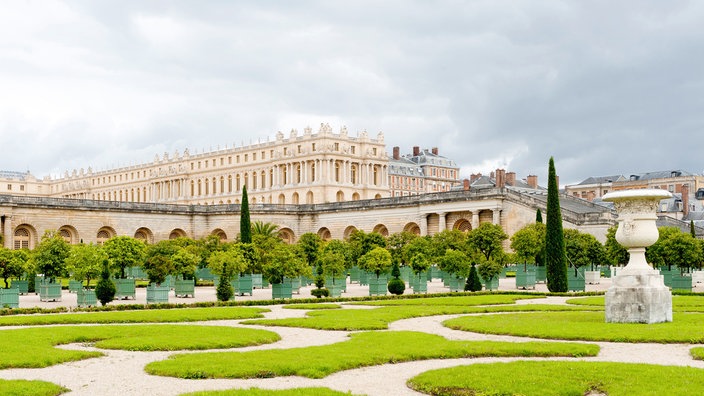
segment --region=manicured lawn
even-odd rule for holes
[[[58,385],[52,383],[41,381],[13,380],[6,380],[0,379],[0,395],[23,396],[55,396],[69,391],[69,390]]]
[[[604,312],[533,312],[515,314],[466,316],[445,321],[444,325],[454,329],[481,333],[510,335],[552,339],[627,342],[690,343],[704,343],[704,315],[696,313],[683,313],[675,314],[671,323],[644,324],[605,323]]]
[[[697,360],[704,360],[704,347],[695,347],[690,350],[690,353],[693,358]]]
[[[158,350],[196,350],[232,348],[276,342],[280,339],[279,335],[270,331],[216,326],[148,325],[106,326],[76,326],[46,327],[6,330],[0,331],[0,369],[13,368],[45,367],[64,362],[79,360],[103,355],[99,352],[78,351],[54,348],[55,345],[80,342],[94,342],[97,348],[149,351]]]
[[[664,366],[641,364],[590,362],[519,361],[507,363],[478,364],[435,370],[420,374],[408,381],[409,387],[421,392],[436,395],[517,395],[531,396],[586,395],[591,391],[601,392],[610,396],[685,395],[704,395],[704,370],[687,367]]]
[[[69,324],[116,323],[150,323],[183,322],[261,318],[263,312],[270,312],[266,309],[249,307],[211,307],[207,308],[195,308],[173,309],[120,311],[40,315],[14,316],[0,316],[0,326],[31,325]]]
[[[678,312],[704,312],[704,296],[692,296],[672,295],[673,311]],[[592,296],[590,297],[586,297],[570,299],[566,301],[569,304],[583,306],[599,306],[603,308],[605,305],[605,296]]]
[[[340,304],[323,303],[312,303],[310,304],[288,304],[283,306],[284,309],[291,309],[312,310],[338,309],[342,308]]]
[[[207,391],[184,394],[183,396],[350,396],[351,394],[347,392],[341,392],[332,390],[328,388],[300,388],[281,390],[267,390],[256,388],[252,388],[248,389],[242,389],[219,391]]]
[[[297,327],[327,330],[379,330],[388,329],[388,324],[398,320],[419,317],[450,314],[490,313],[495,312],[551,311],[567,311],[602,310],[601,308],[587,306],[581,307],[577,306],[541,305],[517,305],[513,304],[483,307],[465,306],[458,305],[454,306],[430,305],[393,306],[369,309],[363,311],[351,309],[312,311],[307,313],[305,318],[269,319],[248,320],[241,323],[271,326]],[[422,299],[429,301],[433,299]]]
[[[150,374],[194,379],[205,378],[258,378],[295,375],[313,378],[322,378],[334,372],[361,367],[424,359],[496,356],[540,357],[557,356],[577,357],[582,356],[595,356],[600,348],[596,345],[576,343],[556,343],[534,342],[526,343],[451,341],[440,336],[417,332],[382,332],[351,333],[349,341],[329,345],[301,348],[239,352],[201,353],[172,355],[169,359],[148,364],[144,370]]]
[[[391,306],[396,306],[401,305],[405,306],[409,305],[434,306],[470,306],[485,305],[514,304],[517,300],[526,299],[544,299],[545,295],[532,295],[528,294],[518,295],[495,295],[487,294],[485,295],[453,296],[409,299],[394,299],[364,302],[356,302],[351,304],[358,305]]]

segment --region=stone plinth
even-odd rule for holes
[[[664,283],[663,276],[649,265],[645,258],[645,248],[658,240],[658,231],[655,223],[657,206],[660,200],[672,196],[669,192],[661,190],[628,190],[606,194],[602,200],[614,202],[616,209],[619,214],[616,238],[619,243],[628,249],[630,256],[628,265],[614,277],[605,297],[605,310],[606,322],[625,323],[656,323],[672,321],[672,299],[670,290]]]

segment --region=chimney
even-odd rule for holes
[[[418,156],[420,153],[420,147],[418,146],[414,146],[413,149],[413,156]]]
[[[400,149],[398,146],[394,146],[396,147],[393,147],[393,159],[395,160],[399,160],[400,158]]]
[[[684,183],[681,187],[681,197],[683,209],[683,216],[685,217],[688,215],[689,211],[689,185]]]
[[[493,179],[496,177],[496,173],[493,171],[491,171],[490,174],[490,178]]]
[[[465,191],[469,191],[470,189],[470,179],[464,179],[463,182],[463,190]],[[473,174],[472,177],[474,176]]]
[[[505,170],[501,169],[497,169],[495,173],[495,183],[497,188],[504,188],[506,183],[506,177]]]
[[[433,147],[431,150],[432,154],[437,155],[438,155],[438,149],[437,147]]]
[[[560,189],[559,176],[556,175],[556,183],[558,190]]]
[[[511,186],[515,186],[516,182],[516,173],[514,172],[508,172],[505,174],[506,178],[506,183]]]
[[[478,174],[471,174],[470,177],[469,182],[472,183],[476,181],[477,180],[482,177],[482,174],[480,173],[476,173]]]
[[[531,188],[536,189],[538,188],[538,179],[536,175],[531,175],[527,176],[527,183]]]

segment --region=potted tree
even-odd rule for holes
[[[291,298],[293,290],[292,285],[292,280],[304,275],[310,275],[312,271],[310,267],[296,250],[294,246],[284,244],[280,244],[274,248],[270,255],[270,259],[263,269],[263,274],[272,285],[272,299],[278,299]]]
[[[342,267],[335,267],[336,271],[329,270],[323,272],[326,277],[325,282],[329,289],[332,284],[342,292],[347,292],[347,273],[349,268],[351,268],[349,257],[350,253],[348,246],[345,242],[338,240],[332,240],[325,243],[322,249],[322,255],[333,254],[337,257],[338,263]],[[322,265],[320,259],[317,264]]]
[[[315,284],[316,288],[310,291],[312,295],[318,298],[327,297],[331,294],[328,289],[324,287],[325,285],[325,279],[323,276],[323,269],[322,265],[318,265],[316,269],[317,275],[315,279]]]
[[[392,294],[396,295],[400,295],[404,293],[405,289],[405,283],[401,278],[401,272],[398,263],[394,262],[392,266],[391,273],[392,279],[388,283],[388,291]]]
[[[247,264],[246,269],[235,277],[236,278],[235,287],[235,292],[240,295],[248,294],[252,295],[254,286],[253,269],[259,269],[260,265],[259,266],[260,257],[258,252],[253,243],[240,243],[235,246],[240,251]],[[261,281],[259,278],[259,287],[261,287]]]
[[[414,294],[423,293],[427,293],[427,278],[426,271],[428,271],[430,267],[430,263],[425,254],[418,252],[411,257],[410,262],[410,267],[413,272],[410,283],[413,290]]]
[[[325,283],[329,292],[331,297],[340,297],[343,290],[343,283],[345,278],[340,277],[346,272],[345,259],[340,253],[333,251],[327,251],[321,256],[320,261],[323,273],[326,276]]]
[[[233,278],[238,274],[245,271],[247,267],[247,263],[239,249],[229,249],[222,251],[217,251],[210,255],[208,261],[208,265],[212,273],[218,276],[218,283],[216,287],[216,296],[219,301],[227,301],[234,298],[234,289],[232,285]]]
[[[114,300],[116,293],[116,288],[110,276],[110,265],[108,259],[104,259],[102,263],[100,277],[95,289],[95,294],[98,300],[101,304],[103,306]]]
[[[360,268],[368,272],[373,274],[369,279],[369,296],[380,295],[386,295],[387,287],[387,276],[386,274],[391,266],[392,259],[390,253],[384,247],[375,247],[367,253],[360,257],[359,262]]]
[[[126,269],[135,266],[141,266],[144,262],[146,244],[141,240],[127,236],[116,236],[108,240],[104,243],[103,247],[110,260],[110,264],[115,276],[114,282],[116,289],[116,298],[121,299],[136,298],[135,282],[135,278],[128,278]]]
[[[174,270],[177,275],[174,286],[175,297],[194,297],[195,291],[195,272],[200,258],[193,253],[191,251],[188,247],[181,247],[172,256]]]
[[[588,236],[574,229],[565,229],[563,232],[564,236],[565,250],[569,267],[567,272],[568,290],[575,291],[584,291],[586,283],[585,274],[585,268],[590,264],[589,247],[591,240]]]
[[[169,241],[165,240],[148,246],[146,250],[146,258],[143,265],[144,270],[150,283],[147,287],[147,303],[167,303],[170,290],[170,286],[165,283],[168,277],[175,272],[175,268],[173,258],[176,252],[177,247]]]
[[[487,290],[493,290],[498,289],[498,285],[499,275],[501,272],[503,266],[492,258],[492,259],[487,260],[478,265],[477,270],[480,276],[484,280],[484,284]]]
[[[32,254],[32,262],[37,272],[43,274],[43,280],[39,288],[41,301],[61,301],[61,285],[56,279],[65,272],[65,261],[70,252],[70,246],[57,231],[46,231],[39,244],[34,250]]]
[[[501,225],[489,223],[483,223],[468,234],[468,244],[480,255],[479,259],[485,267],[485,270],[489,269],[493,270],[493,266],[497,265],[500,267],[496,277],[492,276],[488,278],[481,276],[488,290],[498,289],[499,275],[503,268],[503,262],[506,258],[503,249],[503,241],[508,239],[508,235],[502,229]],[[492,271],[484,271],[484,273],[490,274]],[[479,269],[480,276],[483,270]]]
[[[516,232],[511,238],[511,247],[514,251],[518,262],[523,262],[523,266],[519,266],[516,270],[516,287],[525,289],[530,287],[535,288],[536,280],[536,267],[528,264],[538,264],[536,260],[540,257],[545,244],[545,225],[542,223],[535,223],[527,226]]]
[[[13,282],[13,288],[10,288],[9,278],[19,277],[23,274],[24,270],[21,262],[17,258],[13,251],[4,247],[0,247],[0,275],[4,280],[4,288],[0,288],[0,308],[6,307],[11,308],[19,308],[19,297],[20,291],[18,286]]]
[[[98,300],[95,292],[90,285],[92,279],[97,279],[102,270],[103,263],[107,258],[107,254],[98,246],[90,244],[88,245],[82,243],[77,245],[72,246],[70,254],[66,260],[66,267],[69,273],[72,273],[73,278],[80,283],[80,286],[76,291],[78,306],[96,306]],[[86,285],[84,289],[83,285],[84,281]]]
[[[691,269],[700,267],[702,253],[701,248],[701,244],[689,233],[679,232],[669,235],[663,242],[663,248],[667,262],[679,269],[672,276],[672,290],[692,291],[693,283]]]
[[[451,291],[455,292],[464,290],[465,281],[468,275],[470,263],[470,260],[464,252],[450,248],[446,250],[445,254],[439,259],[439,266],[442,271],[448,274],[449,287]]]

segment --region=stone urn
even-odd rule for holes
[[[612,285],[608,290],[605,297],[606,322],[627,323],[656,323],[672,321],[672,299],[670,290],[664,283],[662,275],[648,264],[645,257],[645,248],[655,243],[659,236],[656,224],[657,217],[656,212],[660,200],[672,197],[672,194],[664,190],[654,189],[642,189],[612,192],[604,195],[603,201],[613,202],[618,213],[618,228],[616,234],[616,240],[629,251],[630,257],[628,265],[612,279]]]

